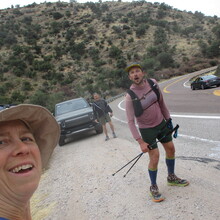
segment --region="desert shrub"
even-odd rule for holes
[[[48,61],[43,60],[39,61],[41,60],[34,60],[33,65],[34,70],[35,70],[43,72],[48,72],[48,71],[53,69],[53,65]]]
[[[57,20],[63,17],[63,14],[62,14],[58,12],[54,12],[52,15],[55,20]]]
[[[31,24],[33,20],[31,16],[25,16],[22,20],[22,22],[26,24],[27,25],[31,25]]]
[[[71,25],[69,21],[68,20],[64,20],[62,24],[62,27],[65,29],[69,28],[70,26],[71,28]]]
[[[6,95],[1,95],[0,98],[0,103],[5,104],[11,104],[12,103],[9,97],[5,96]]]
[[[40,105],[46,107],[47,105],[47,103],[49,99],[49,95],[46,93],[40,90],[37,90],[31,97],[29,101],[30,103]]]
[[[22,89],[24,91],[31,91],[33,89],[31,83],[28,81],[24,81],[22,84],[21,90]]]
[[[25,76],[32,79],[36,78],[37,74],[36,71],[28,70],[25,72]]]
[[[106,61],[100,59],[96,60],[98,59],[94,60],[94,62],[93,63],[95,67],[99,67],[106,64]]]
[[[146,32],[146,31],[149,27],[149,26],[145,24],[141,24],[136,30],[136,36],[139,37],[143,36]]]
[[[142,63],[143,69],[148,72],[150,70],[154,70],[158,69],[160,65],[159,61],[158,61],[154,58],[145,58]]]
[[[66,17],[69,17],[67,18],[71,17],[71,12],[70,11],[66,11],[65,13]]]
[[[160,63],[161,68],[173,67],[174,63],[174,61],[170,53],[162,52],[164,53],[160,53],[157,57],[157,58]]]
[[[4,85],[0,85],[0,92],[1,96],[5,95],[8,91],[6,87]]]
[[[120,58],[123,52],[121,51],[123,50],[121,50],[117,47],[113,45],[113,47],[112,45],[109,51],[109,57],[111,58],[115,58],[116,59]]]
[[[62,28],[62,24],[58,22],[55,21],[50,24],[51,29],[51,33],[54,34],[56,34],[60,33],[60,32]]]
[[[89,49],[88,52],[89,56],[94,60],[98,59],[99,57],[100,51],[97,49],[93,47]]]
[[[75,31],[76,30],[70,29],[68,30],[67,30],[66,34],[65,39],[68,41],[72,39],[73,39]]]
[[[11,102],[14,103],[23,103],[25,99],[25,96],[20,93],[20,91],[14,91],[11,96]]]

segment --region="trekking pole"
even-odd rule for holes
[[[139,153],[139,156],[129,169],[123,177],[127,177],[126,176],[133,167],[137,162],[143,154],[143,151],[140,155]]]
[[[113,176],[124,168],[136,159],[136,160],[129,169],[123,177],[127,177],[126,176],[137,162],[144,153],[143,152],[139,154],[134,158],[126,164],[121,168],[111,175]],[[147,147],[151,150],[153,149],[152,146],[157,143],[161,141],[164,138],[175,131],[177,131],[177,130],[179,127],[178,123],[175,127],[176,128],[174,128],[168,132],[161,138],[156,141],[152,144]]]
[[[140,159],[138,157],[142,156],[143,152],[141,153],[134,158],[122,167],[114,173],[111,175],[113,176],[117,173],[124,168],[133,161],[137,158]]]

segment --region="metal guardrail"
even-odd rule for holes
[[[213,70],[214,72],[217,68],[217,66],[211,68],[208,68],[210,69],[206,71],[201,74],[195,76],[190,79],[189,82],[190,82],[195,78],[199,76],[202,76],[208,73],[213,73]]]

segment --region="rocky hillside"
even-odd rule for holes
[[[0,103],[33,103],[45,106],[52,111],[54,103],[79,96],[89,98],[94,91],[100,92],[105,96],[115,95],[128,87],[129,83],[124,69],[128,63],[138,61],[142,63],[150,76],[158,80],[212,66],[218,65],[220,60],[220,17],[208,17],[199,12],[192,13],[175,9],[163,3],[149,3],[144,1],[128,2],[103,2],[95,3],[89,2],[80,4],[75,2],[67,3],[63,2],[38,4],[34,3],[25,7],[10,8],[0,11]]]

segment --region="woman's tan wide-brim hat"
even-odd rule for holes
[[[16,120],[21,120],[25,122],[30,128],[34,136],[40,150],[42,162],[42,167],[45,168],[53,151],[57,144],[60,136],[60,128],[54,117],[51,112],[50,112],[45,108],[41,106],[37,105],[27,104],[19,104],[21,105],[14,106],[0,111],[0,122]]]

